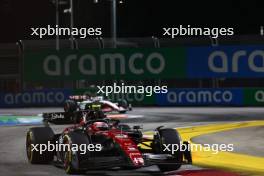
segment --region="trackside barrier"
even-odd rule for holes
[[[116,102],[121,99],[125,99],[134,106],[264,106],[264,88],[231,88],[221,89],[205,88],[201,89],[189,88],[174,88],[172,89],[168,89],[168,93],[164,94],[154,94],[151,96],[147,96],[144,94],[134,93],[136,94],[111,94],[106,98],[112,100],[110,101]],[[71,95],[96,95],[96,89],[91,88],[89,89],[56,89],[34,90],[30,90],[15,94],[9,93],[0,93],[0,107],[35,107],[58,106],[62,106],[66,99]]]
[[[65,101],[72,93],[73,92],[69,89],[47,89],[43,90],[29,90],[14,94],[15,93],[0,93],[0,107],[8,107],[6,108],[13,107],[35,107],[56,106],[62,106]]]

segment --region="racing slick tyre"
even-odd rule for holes
[[[77,111],[73,113],[72,118],[72,122],[75,124],[79,124],[82,120],[83,119],[82,114],[80,111]]]
[[[71,113],[76,111],[77,109],[77,105],[75,101],[71,100],[66,100],[64,104],[64,111],[68,113]]]
[[[126,100],[123,99],[121,100],[122,99],[118,100],[118,105],[119,107],[123,107],[125,110],[120,111],[120,113],[126,113],[126,112],[128,108],[128,104]]]
[[[181,141],[181,139],[178,133],[175,129],[160,129],[159,132],[159,137],[156,136],[156,139],[153,140],[158,140],[157,143],[159,146],[161,150],[158,152],[165,154],[171,154],[175,157],[172,159],[165,162],[171,163],[173,164],[162,164],[158,165],[159,169],[163,172],[173,171],[174,170],[178,170],[183,162],[183,152],[178,149],[179,150],[174,151],[174,153],[171,152],[173,151],[169,151],[165,150],[165,146],[162,144],[169,145],[167,144],[173,145],[173,144],[178,146],[179,147],[180,147]]]
[[[53,160],[54,152],[46,150],[42,152],[42,155],[40,152],[33,148],[33,146],[44,144],[45,144],[47,148],[48,144],[48,141],[50,141],[50,143],[53,143],[54,134],[53,130],[49,127],[33,127],[35,128],[30,128],[28,132],[27,131],[26,142],[26,149],[28,161],[33,164],[45,164],[50,162]],[[40,149],[39,147],[38,150]]]
[[[74,131],[64,135],[63,139],[63,143],[65,144],[69,144],[70,148],[70,150],[64,152],[63,155],[63,161],[65,172],[68,174],[80,174],[85,172],[87,168],[82,167],[81,162],[88,159],[90,155],[89,151],[87,149],[83,155],[79,149],[81,144],[82,145],[86,145],[86,148],[90,143],[88,139],[88,136],[80,131]],[[73,146],[73,145],[78,146],[78,151],[74,152],[71,150]]]

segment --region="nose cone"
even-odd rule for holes
[[[143,159],[141,154],[137,153],[130,153],[130,158],[134,165],[139,167],[144,166],[144,159]]]

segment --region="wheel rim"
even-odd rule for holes
[[[67,102],[64,106],[65,113],[66,112],[68,112],[69,108],[69,104]]]
[[[68,151],[64,153],[64,165],[65,169],[67,169],[69,165],[69,151]]]
[[[26,146],[27,156],[30,162],[32,159],[32,144],[31,146],[32,142],[32,141],[30,133],[27,134],[26,142]]]
[[[65,152],[63,158],[64,156],[63,160],[64,158],[64,167],[67,173],[70,171],[71,161],[71,151],[69,148],[69,150]],[[64,143],[64,144],[68,145],[69,143],[70,142],[66,139]]]

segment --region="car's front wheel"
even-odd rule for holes
[[[180,148],[181,143],[181,139],[178,133],[175,129],[171,129],[167,128],[169,129],[162,129],[158,130],[158,136],[157,134],[154,138],[154,145],[157,145],[152,147],[158,149],[157,151],[162,154],[169,154],[173,155],[173,158],[169,160],[165,161],[169,164],[160,164],[158,165],[159,169],[163,172],[173,171],[174,170],[178,170],[181,166],[183,162],[183,151],[178,150],[171,152],[173,151],[169,151],[164,147],[167,145],[178,145]]]
[[[50,143],[53,143],[54,134],[53,130],[49,127],[37,127],[33,128],[30,128],[26,136],[26,150],[28,161],[33,164],[43,164],[48,163],[53,160],[54,154],[54,153],[55,152],[46,150],[44,151],[40,151],[40,145],[48,145],[48,141],[50,141]]]
[[[69,146],[66,151],[63,152],[63,156],[64,168],[67,174],[78,174],[82,173],[86,171],[86,168],[83,168],[81,164],[81,163],[83,160],[87,160],[90,155],[89,151],[88,150],[82,151],[80,151],[80,146],[82,145],[86,145],[86,148],[89,144],[88,136],[81,132],[71,132],[63,136],[63,144]],[[75,146],[75,150],[73,150],[75,145],[76,146],[78,146],[78,151],[76,151],[76,147]]]

